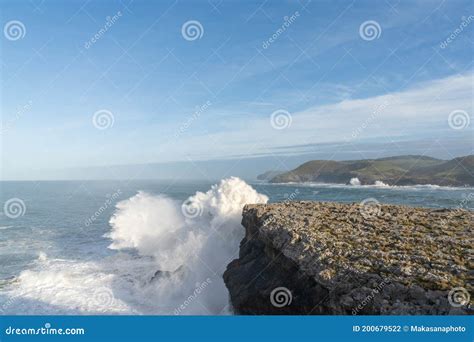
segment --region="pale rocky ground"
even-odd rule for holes
[[[472,313],[472,303],[458,306],[449,304],[448,295],[453,288],[463,287],[466,291],[462,295],[473,292],[472,277],[473,273],[469,263],[472,255],[472,232],[474,220],[474,213],[466,210],[429,209],[371,203],[346,204],[325,202],[288,202],[284,203],[245,206],[242,223],[246,229],[246,236],[241,244],[240,257],[229,265],[224,275],[224,279],[230,292],[231,302],[236,313],[249,314],[458,314]],[[286,287],[291,293],[291,304],[276,308],[270,301],[270,294],[276,287]]]

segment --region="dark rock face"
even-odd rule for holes
[[[255,232],[248,236],[241,242],[240,258],[231,262],[224,274],[224,280],[231,294],[231,301],[240,314],[281,314],[308,313],[312,312],[322,314],[322,306],[318,305],[323,303],[328,293],[326,289],[298,269],[297,265],[283,256],[276,250],[270,247],[266,247],[264,243],[256,239]],[[291,288],[291,303],[280,308],[273,306],[269,300],[272,291],[278,287]]]
[[[381,205],[369,210],[356,204],[321,203],[315,202],[292,202],[266,205],[247,205],[244,209],[242,222],[247,232],[241,243],[239,259],[232,261],[224,274],[224,280],[229,290],[231,303],[236,314],[391,314],[395,315],[412,314],[461,314],[472,313],[470,297],[473,287],[469,277],[469,252],[472,241],[473,213],[465,210],[437,210]]]

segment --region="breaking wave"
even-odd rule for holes
[[[360,186],[361,184],[360,180],[356,177],[355,178],[351,178],[350,183],[350,185],[356,186]]]
[[[265,183],[266,185],[275,186],[288,186],[305,187],[328,188],[354,188],[361,189],[365,188],[369,189],[374,188],[374,189],[381,188],[388,190],[421,190],[425,189],[432,190],[448,190],[461,191],[470,190],[474,189],[474,187],[461,187],[443,186],[431,184],[403,185],[390,185],[385,183],[381,181],[377,181],[373,184],[367,184],[361,185],[358,178],[351,178],[349,184],[335,183],[309,182],[297,182],[275,183]]]
[[[115,255],[96,261],[86,261],[51,259],[42,253],[31,269],[23,271],[0,296],[0,313],[45,314],[51,313],[60,314],[228,314],[228,292],[223,282],[222,275],[228,263],[238,256],[239,244],[244,235],[244,230],[240,223],[243,206],[248,203],[267,203],[268,197],[258,193],[242,180],[234,177],[222,181],[205,193],[198,192],[184,202],[198,210],[191,216],[181,202],[163,195],[153,195],[142,192],[117,204],[116,211],[110,220],[111,230],[107,235],[112,241],[109,248],[118,251]]]

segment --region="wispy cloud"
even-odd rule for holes
[[[274,148],[282,145],[290,153],[292,145],[297,149],[302,145],[334,142],[349,143],[357,143],[375,139],[409,140],[430,137],[435,137],[441,142],[454,134],[467,137],[472,130],[472,126],[467,127],[462,131],[454,131],[448,124],[449,114],[456,110],[464,110],[471,116],[473,111],[472,98],[472,89],[473,73],[462,74],[419,84],[405,90],[369,98],[345,100],[334,104],[312,107],[300,112],[292,113],[292,122],[290,127],[280,131],[273,129],[270,123],[270,110],[267,117],[240,117],[233,120],[229,117],[226,118],[227,131],[184,139],[174,145],[173,157],[191,156],[197,158],[224,158],[230,155],[260,154],[271,153]]]

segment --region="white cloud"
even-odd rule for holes
[[[473,89],[473,73],[468,73],[422,83],[402,91],[364,99],[345,100],[334,104],[313,107],[298,113],[292,113],[292,123],[289,128],[282,130],[274,130],[270,124],[270,111],[267,118],[238,117],[234,119],[226,117],[226,127],[233,127],[225,131],[204,136],[183,138],[173,144],[173,151],[167,156],[161,155],[168,160],[179,160],[186,156],[199,159],[224,158],[230,155],[237,155],[269,152],[273,148],[280,146],[349,141],[358,142],[370,139],[381,139],[384,143],[386,137],[409,139],[430,138],[444,139],[442,134],[458,134],[449,129],[447,121],[450,112],[459,109],[465,110],[472,115],[473,111],[472,97]],[[472,125],[465,130],[472,129]]]
[[[312,107],[300,112],[292,113],[291,127],[276,131],[269,122],[273,109],[269,106],[267,115],[263,117],[249,112],[247,106],[244,113],[241,107],[235,109],[239,115],[233,115],[227,107],[224,115],[214,115],[221,108],[213,107],[191,123],[183,134],[176,135],[185,120],[174,125],[166,123],[124,132],[118,141],[110,138],[119,129],[118,125],[106,135],[88,139],[88,146],[97,146],[87,150],[86,156],[82,152],[82,141],[78,138],[79,131],[65,144],[56,147],[54,154],[62,163],[52,163],[51,152],[46,147],[50,142],[49,137],[58,137],[56,133],[48,137],[31,135],[37,148],[35,158],[17,158],[16,156],[31,156],[30,146],[23,143],[28,131],[22,133],[18,128],[3,137],[0,151],[3,155],[2,171],[5,178],[18,179],[20,174],[44,167],[66,167],[179,161],[231,158],[237,156],[250,156],[274,153],[285,154],[319,152],[323,149],[312,144],[336,143],[351,141],[355,146],[338,145],[341,150],[362,150],[364,143],[388,144],[392,140],[398,141],[431,140],[437,139],[451,152],[453,139],[473,148],[474,114],[472,99],[473,87],[473,72],[423,83],[399,92],[363,99],[344,100],[333,104]],[[471,125],[463,130],[452,130],[448,124],[448,115],[459,108],[471,114]],[[203,134],[210,129],[214,129],[211,134]],[[332,150],[326,147],[325,152]]]

